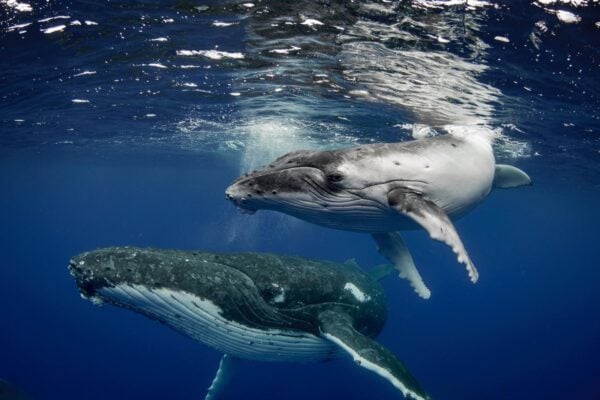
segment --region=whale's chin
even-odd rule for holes
[[[241,214],[252,215],[256,213],[256,210],[247,208],[239,207],[237,207],[238,210]]]

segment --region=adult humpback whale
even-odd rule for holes
[[[69,262],[69,269],[76,281],[82,296],[98,304],[104,302],[129,309],[159,321],[190,337],[225,353],[205,400],[213,399],[224,385],[233,357],[270,361],[326,361],[345,351],[361,366],[383,377],[407,397],[418,400],[428,398],[407,370],[392,353],[373,339],[383,327],[387,314],[386,300],[382,289],[377,282],[356,266],[293,257],[251,253],[223,254],[123,247],[102,249],[77,255]]]
[[[522,171],[512,166],[496,164],[489,136],[473,133],[454,133],[440,136],[404,142],[375,144],[332,151],[296,151],[283,156],[265,168],[240,177],[226,190],[226,198],[235,203],[242,212],[253,212],[260,209],[269,209],[285,213],[313,223],[338,229],[372,233],[381,254],[393,262],[402,277],[408,280],[420,297],[429,298],[431,293],[424,283],[402,238],[396,231],[414,229],[420,226],[428,232],[431,238],[447,244],[457,256],[459,262],[464,264],[472,282],[477,282],[478,273],[450,219],[464,215],[483,199],[493,187],[508,188],[531,184],[530,178]]]

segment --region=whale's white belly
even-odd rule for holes
[[[97,290],[101,299],[126,307],[167,324],[178,331],[221,352],[243,358],[265,361],[280,361],[307,362],[324,360],[336,355],[336,349],[330,342],[311,334],[299,331],[272,329],[265,330],[247,326],[235,321],[228,320],[222,316],[220,308],[209,300],[200,298],[190,293],[163,288],[151,289],[142,285],[129,285],[124,284],[113,287],[108,287]]]

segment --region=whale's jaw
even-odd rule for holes
[[[223,352],[237,357],[265,361],[279,361],[308,362],[325,360],[335,355],[335,348],[327,341],[316,336],[299,330],[261,329],[245,325],[238,321],[229,320],[223,316],[222,310],[212,301],[198,297],[193,294],[165,288],[153,288],[142,285],[119,284],[115,286],[109,286],[97,289],[92,298],[97,302],[108,303],[140,313],[160,322],[191,338]]]

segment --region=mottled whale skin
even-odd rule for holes
[[[419,295],[425,298],[430,296],[398,231],[419,228],[425,229],[433,239],[441,241],[451,247],[460,263],[464,264],[471,280],[476,283],[478,274],[451,221],[467,213],[483,200],[494,187],[507,188],[532,184],[530,178],[523,172],[514,167],[496,164],[491,144],[491,138],[480,134],[460,134],[456,133],[398,143],[381,143],[330,151],[296,151],[283,156],[265,168],[237,178],[226,191],[226,198],[234,203],[241,211],[250,213],[263,209],[278,211],[320,225],[333,228],[373,234],[381,253],[393,262],[402,277],[408,279]]]
[[[297,257],[255,253],[223,254],[123,247],[114,247],[84,253],[73,258],[68,267],[76,282],[82,296],[97,304],[107,303],[143,314],[225,354],[206,399],[216,398],[234,357],[264,361],[282,361],[305,362],[329,360],[345,352],[351,355],[358,364],[384,377],[407,397],[415,399],[428,398],[413,378],[395,356],[373,339],[382,330],[387,314],[387,304],[383,290],[377,282],[352,263],[340,264]]]

